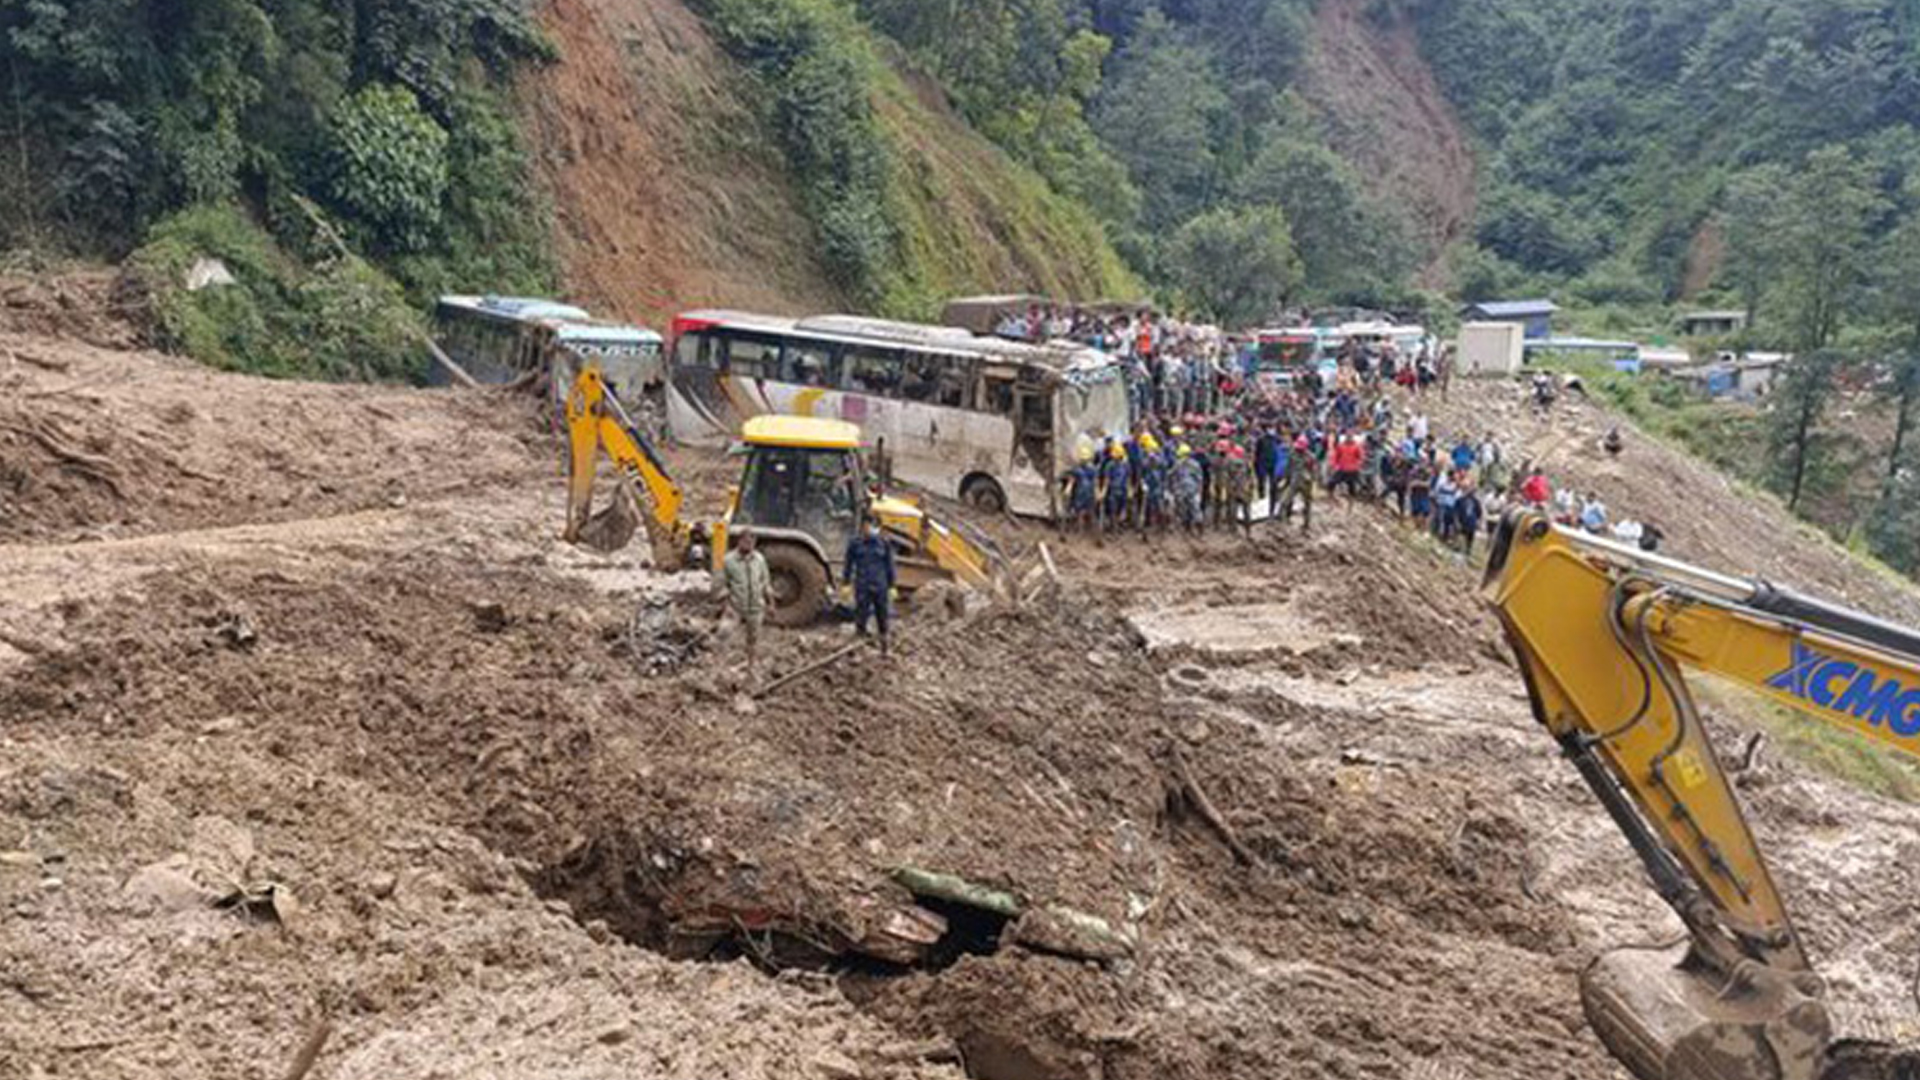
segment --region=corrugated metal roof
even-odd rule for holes
[[[1492,301],[1468,305],[1466,311],[1478,311],[1491,318],[1511,318],[1553,314],[1559,310],[1556,304],[1547,299],[1517,301]]]

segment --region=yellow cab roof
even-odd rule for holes
[[[856,425],[843,421],[810,417],[771,415],[748,419],[743,426],[743,442],[756,446],[851,450],[859,448],[860,430]]]

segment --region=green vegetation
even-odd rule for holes
[[[1287,291],[1292,300],[1412,305],[1409,274],[1418,257],[1401,214],[1370,195],[1351,166],[1332,152],[1318,120],[1292,89],[1301,71],[1314,0],[1203,0],[1154,4],[1148,0],[856,0],[859,13],[943,81],[970,122],[1046,179],[1053,189],[1090,208],[1121,253],[1171,300],[1201,303],[1173,250],[1184,227],[1207,215],[1277,208],[1288,220],[1303,275]],[[1282,295],[1268,291],[1243,319],[1273,315]],[[1272,283],[1266,270],[1250,271],[1239,288],[1260,289]]]
[[[522,0],[398,0],[378,4],[312,0],[216,0],[158,6],[138,0],[37,0],[0,7],[0,65],[9,79],[0,170],[0,247],[120,258],[132,252],[156,291],[164,331],[179,347],[212,363],[241,370],[336,377],[404,377],[420,362],[402,343],[402,292],[416,302],[454,286],[496,291],[543,288],[551,281],[546,224],[514,123],[497,94],[519,65],[552,56]],[[204,254],[225,258],[239,285],[187,294],[180,275]],[[342,238],[367,259],[340,252]]]
[[[1271,206],[1242,209],[1221,208],[1203,213],[1179,227],[1165,254],[1172,274],[1199,310],[1227,325],[1245,325],[1267,314],[1275,297],[1284,298],[1293,292],[1302,274],[1288,222],[1282,210]]]
[[[692,0],[724,47],[750,71],[762,88],[761,100],[813,225],[834,282],[864,307],[893,315],[926,317],[954,292],[989,288],[1014,279],[1075,295],[1133,295],[1140,287],[1106,242],[1099,224],[1087,210],[1011,160],[967,154],[971,133],[958,126],[942,126],[885,60],[870,29],[846,0]],[[982,248],[1011,247],[1015,266],[977,263]],[[987,238],[966,234],[970,221],[992,230]],[[1098,72],[1098,55],[1082,58],[1082,69]]]
[[[307,266],[290,257],[240,207],[199,204],[158,223],[151,229],[149,243],[131,256],[130,267],[152,287],[163,343],[215,367],[269,375],[368,380],[407,378],[415,373],[424,325],[394,281],[352,254],[340,254]],[[203,258],[221,259],[237,283],[191,290],[183,286],[191,269]]]

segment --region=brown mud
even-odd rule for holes
[[[1048,542],[1065,583],[1022,605],[913,605],[891,661],[869,652],[754,701],[700,575],[672,577],[560,545],[559,446],[532,404],[501,393],[319,387],[214,375],[163,358],[14,333],[7,344],[68,365],[10,369],[0,430],[51,415],[85,467],[26,440],[0,443],[13,474],[0,562],[0,1075],[279,1076],[321,1019],[330,1023],[312,1077],[397,1075],[1102,1078],[1344,1077],[1611,1078],[1618,1073],[1584,1028],[1576,974],[1601,947],[1660,937],[1674,928],[1592,801],[1539,734],[1474,592],[1478,572],[1374,510],[1321,502],[1315,533],[1097,544],[1020,523],[991,525],[1016,554]],[[1773,759],[1747,783],[1757,820],[1849,1023],[1889,1034],[1905,1024],[1916,813]],[[1767,507],[1700,485],[1728,525],[1670,525],[1679,555],[1710,561],[1724,529],[1786,528]],[[1839,585],[1897,615],[1908,594],[1811,548],[1782,557],[1779,576]],[[902,868],[956,876],[1019,905],[1013,920],[909,891]],[[846,642],[844,625],[769,636],[767,667],[788,672]],[[664,670],[633,625],[642,601],[662,602],[686,652]],[[730,463],[682,452],[671,462],[709,508]],[[1663,447],[1629,449],[1647,483],[1703,482]],[[1504,385],[1459,390],[1461,415],[1503,416]],[[1058,931],[1061,911],[1102,921],[1104,953]],[[1555,431],[1515,416],[1515,439],[1548,448]],[[1571,448],[1600,414],[1568,416]],[[1603,467],[1564,449],[1568,472]]]

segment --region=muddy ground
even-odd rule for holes
[[[1271,1077],[1608,1078],[1619,1075],[1584,1028],[1573,981],[1596,950],[1674,931],[1604,818],[1537,731],[1474,590],[1478,571],[1371,510],[1324,506],[1315,533],[1098,546],[1014,524],[995,527],[1016,557],[1047,539],[1065,580],[1023,604],[915,607],[891,662],[869,652],[756,702],[746,696],[703,584],[560,545],[559,449],[533,403],[499,393],[304,386],[210,374],[164,358],[27,330],[0,334],[0,380],[0,755],[0,1076],[281,1076],[324,1023],[311,1077],[980,1077],[996,1080]],[[1765,838],[1852,1027],[1897,1034],[1909,1018],[1916,815],[1770,756],[1746,784]],[[1659,509],[1681,556],[1815,585],[1904,616],[1912,595],[1822,547],[1753,543],[1792,529],[1776,511],[1707,484],[1665,448],[1636,442],[1620,469],[1618,505],[1689,483],[1702,525]],[[1578,470],[1596,412],[1532,421],[1498,385],[1465,390],[1446,409],[1511,424],[1515,440]],[[902,885],[902,868],[957,877],[1011,896],[1018,918],[985,918]],[[844,626],[773,636],[769,667],[788,672],[844,643]],[[673,464],[710,502],[728,463],[679,453]],[[651,601],[670,634],[636,633],[634,616]],[[1102,922],[1095,938],[1062,931],[1061,912]]]

